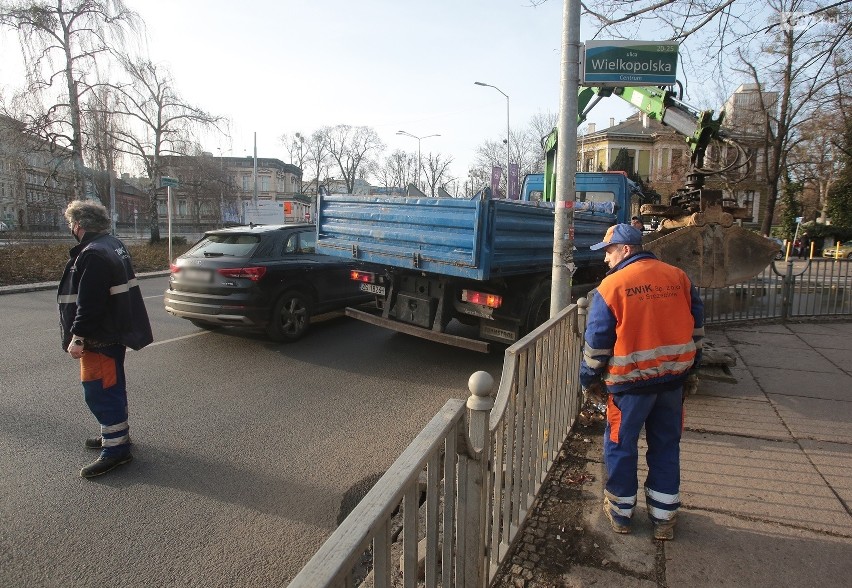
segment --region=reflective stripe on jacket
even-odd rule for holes
[[[697,292],[683,271],[660,261],[650,252],[641,252],[624,260],[610,272],[597,289],[589,310],[581,370],[581,381],[585,387],[602,378],[610,392],[635,391],[647,386],[679,385],[693,365],[698,365],[703,334],[703,305]]]

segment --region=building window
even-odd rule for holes
[[[244,192],[248,192],[252,189],[251,184],[251,177],[249,176],[243,176],[242,179],[242,189]]]
[[[183,217],[187,216],[187,201],[184,199],[182,199],[178,201],[178,210],[177,212],[178,216],[182,216]]]
[[[259,191],[266,192],[270,191],[269,190],[269,183],[270,178],[266,176],[259,177],[259,179],[260,186],[259,187]]]
[[[748,210],[752,217],[752,219],[755,219],[757,215],[757,211],[754,209],[755,197],[755,190],[745,190],[742,194],[742,199],[741,206],[747,210]]]

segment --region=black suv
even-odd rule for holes
[[[312,316],[368,301],[371,297],[360,291],[358,283],[349,279],[350,270],[356,267],[355,263],[315,253],[316,232],[313,224],[290,224],[286,225],[251,225],[208,231],[202,239],[172,264],[169,286],[164,295],[165,310],[202,328],[228,325],[264,329],[269,337],[277,341],[295,341],[306,332]]]

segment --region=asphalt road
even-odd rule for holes
[[[255,334],[224,330],[209,333],[164,313],[161,297],[166,278],[141,281],[157,341],[141,352],[128,352],[127,369],[134,462],[97,479],[83,480],[78,469],[98,455],[83,448],[82,439],[99,431],[83,400],[76,363],[60,349],[54,291],[0,295],[0,472],[0,587],[280,586],[289,582],[337,525],[340,515],[394,460],[448,398],[465,398],[469,374],[483,368],[498,380],[503,359],[434,344],[340,317],[318,323],[303,341],[292,345],[274,344]]]

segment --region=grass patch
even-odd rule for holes
[[[5,286],[54,281],[58,281],[69,258],[70,242],[61,244],[19,244],[0,247],[0,286]],[[147,243],[127,245],[133,261],[134,268],[137,273],[165,270],[169,268],[168,241],[162,241],[154,246]],[[172,247],[172,256],[177,257],[189,249],[189,245],[174,243]]]

